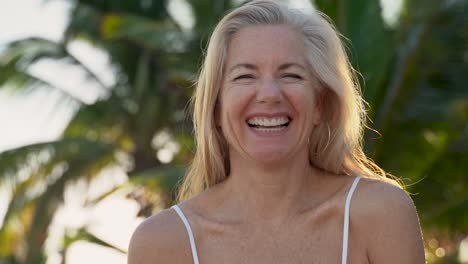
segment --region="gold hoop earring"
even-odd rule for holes
[[[326,150],[330,142],[331,138],[331,130],[329,125],[327,124],[326,123],[328,132],[328,137],[327,142],[324,148],[324,150]]]

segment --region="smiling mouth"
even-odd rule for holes
[[[248,126],[259,132],[278,132],[283,130],[287,128],[291,122],[291,118],[289,117],[284,116],[282,117],[270,118],[258,117],[250,118],[247,122]]]

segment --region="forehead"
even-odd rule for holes
[[[299,63],[304,66],[307,65],[304,46],[303,39],[300,33],[285,25],[261,25],[257,26],[248,26],[235,33],[229,45],[227,54],[226,63],[227,67],[240,63],[249,63],[261,66],[264,65],[274,65],[286,63]]]

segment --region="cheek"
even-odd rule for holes
[[[221,111],[222,123],[227,121],[231,122],[236,121],[234,119],[241,118],[243,113],[247,106],[253,93],[252,94],[253,89],[248,87],[238,87],[235,86],[231,87],[226,87],[221,97],[222,107]]]
[[[288,100],[292,106],[298,114],[302,115],[306,122],[308,121],[315,120],[318,114],[316,106],[316,102],[314,92],[311,88],[305,87],[292,87],[289,89],[287,94]]]
[[[314,95],[313,88],[301,86],[297,86],[295,87],[290,87],[288,90],[287,94],[289,99],[294,106],[295,104],[297,108],[301,108],[301,110],[308,110],[312,108],[315,104],[315,99]]]

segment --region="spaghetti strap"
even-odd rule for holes
[[[349,216],[350,204],[352,196],[361,177],[359,176],[354,179],[354,180],[348,192],[345,204],[344,220],[343,235],[342,258],[342,264],[347,264],[348,247],[349,227]],[[193,233],[190,225],[187,219],[182,211],[178,205],[171,206],[176,212],[184,224],[188,234],[193,258],[194,264],[199,264],[198,256],[194,239]]]
[[[349,227],[349,212],[351,199],[355,189],[361,177],[359,176],[354,179],[354,180],[348,192],[345,205],[344,219],[343,236],[342,257],[342,264],[346,264],[347,262],[348,247]]]
[[[189,238],[194,264],[199,264],[197,251],[196,248],[193,233],[190,225],[187,219],[178,205],[174,205],[170,208],[173,208],[176,212],[184,224],[186,228]]]

